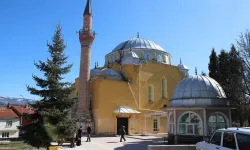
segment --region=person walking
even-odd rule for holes
[[[90,137],[91,133],[92,130],[90,126],[88,126],[87,129],[87,141],[85,142],[91,142],[91,141]]]
[[[124,136],[126,134],[125,127],[125,126],[122,126],[120,130],[122,131],[120,131],[121,135],[120,142],[122,142],[122,138],[125,142],[126,140]]]

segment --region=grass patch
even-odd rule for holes
[[[4,150],[2,149],[7,150],[37,150],[37,148],[35,148],[23,142],[11,142],[9,143],[1,143],[0,146],[0,150]],[[42,150],[41,147],[40,150]]]

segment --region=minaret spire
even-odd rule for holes
[[[85,8],[84,15],[91,15],[92,13],[91,0],[87,0],[87,2]]]

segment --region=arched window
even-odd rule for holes
[[[220,113],[217,112],[213,114],[209,117],[208,122],[208,135],[212,135],[217,129],[221,128],[225,128],[225,127],[227,124],[227,122],[224,116]]]
[[[185,135],[202,135],[202,122],[199,116],[196,114],[192,112],[187,112],[180,116],[179,121],[179,133]]]
[[[152,85],[148,86],[148,102],[151,102],[151,104],[154,100],[154,89]]]
[[[169,131],[170,133],[174,133],[174,117],[172,113],[171,112],[169,119]]]
[[[167,89],[167,81],[164,76],[161,80],[161,91],[162,89],[161,94],[162,92],[161,97],[163,98],[167,98],[167,91],[166,93]]]
[[[152,52],[152,60],[156,60],[156,53],[154,52]]]
[[[140,51],[140,59],[144,59],[145,55],[144,57],[144,52],[142,51]]]
[[[117,51],[116,54],[116,60],[120,60],[120,52]]]
[[[166,56],[164,55],[162,55],[162,62],[165,63],[166,63]]]

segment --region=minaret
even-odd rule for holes
[[[79,99],[78,106],[78,113],[82,113],[89,110],[89,99],[90,79],[90,72],[91,52],[91,47],[94,40],[94,35],[92,31],[92,15],[91,0],[87,0],[87,2],[83,16],[84,16],[83,28],[80,30],[79,34],[79,38],[81,46],[80,66],[79,83],[79,90],[78,101]]]

